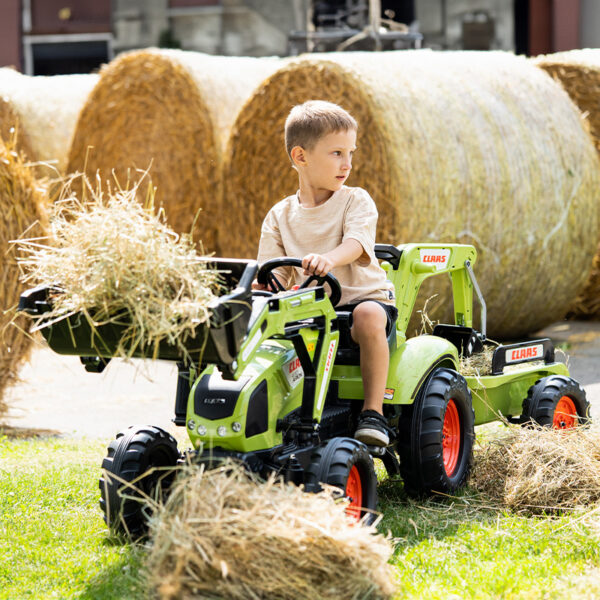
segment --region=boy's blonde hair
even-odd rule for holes
[[[358,125],[355,119],[344,109],[338,105],[330,102],[318,100],[312,100],[293,107],[286,120],[285,127],[285,142],[287,152],[291,159],[291,151],[293,147],[298,146],[308,150],[312,149],[319,139],[328,134],[340,131],[357,130]]]

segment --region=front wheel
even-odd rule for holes
[[[405,491],[410,495],[417,497],[438,492],[447,494],[455,492],[465,484],[470,473],[474,436],[474,415],[470,392],[464,378],[455,371],[444,368],[437,368],[431,374],[418,394],[414,403],[404,408],[399,424],[398,449],[400,457],[400,472],[404,482]]]
[[[551,375],[538,380],[528,391],[527,397],[523,403],[523,413],[521,419],[523,424],[535,423],[542,426],[557,429],[567,429],[586,424],[589,420],[589,405],[585,392],[576,380],[569,377],[558,375]]]
[[[149,426],[133,426],[118,434],[108,447],[107,455],[102,464],[103,473],[99,483],[101,494],[100,506],[104,514],[105,521],[114,533],[123,534],[133,539],[141,538],[146,532],[151,511],[144,499],[148,497],[154,500],[164,500],[172,483],[179,454],[176,440],[168,433],[159,427]]]
[[[377,505],[377,480],[374,468],[373,460],[367,448],[363,443],[351,438],[332,438],[316,448],[311,457],[311,463],[306,472],[305,486],[307,491],[315,492],[321,490],[321,482],[341,489],[341,495],[349,500],[349,505],[346,511],[350,519],[357,522],[364,517],[366,522],[373,522]]]

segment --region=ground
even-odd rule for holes
[[[34,350],[31,360],[20,372],[20,382],[8,391],[6,399],[10,409],[6,424],[13,427],[54,430],[68,436],[102,438],[109,440],[120,430],[131,424],[149,424],[158,425],[177,435],[179,439],[185,438],[184,430],[173,425],[177,370],[175,364],[161,361],[134,361],[113,360],[102,374],[87,373],[76,357],[59,356],[47,348],[39,347]],[[570,374],[582,384],[592,405],[592,416],[600,416],[600,322],[564,321],[552,325],[541,332],[536,333],[535,337],[547,336],[568,355]]]

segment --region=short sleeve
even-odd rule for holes
[[[284,247],[276,215],[274,211],[270,210],[262,223],[257,260],[260,265],[272,258],[282,257],[287,255]],[[291,280],[292,272],[291,268],[284,267],[275,270],[275,274],[278,275],[284,286],[288,287]]]
[[[378,215],[377,209],[373,200],[367,192],[360,188],[355,188],[354,192],[351,197],[347,205],[344,217],[343,232],[342,242],[348,239],[355,239],[363,246],[363,253],[357,260],[358,266],[366,266],[370,264],[374,253],[375,240]]]

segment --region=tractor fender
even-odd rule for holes
[[[398,348],[390,354],[390,360],[385,398],[385,404],[412,404],[422,386],[431,372],[436,368],[443,367],[458,370],[459,359],[457,347],[447,340],[433,335],[422,335],[417,337],[409,339]]]

